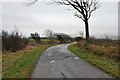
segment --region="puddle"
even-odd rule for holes
[[[52,53],[48,53],[48,56],[51,56]]]
[[[51,63],[55,63],[55,60],[52,60]]]
[[[74,58],[77,60],[80,58],[76,57]]]

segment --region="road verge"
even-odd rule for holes
[[[68,46],[68,50],[69,50],[78,57],[79,57],[84,60],[88,62],[93,65],[94,65],[105,72],[109,73],[109,74],[114,76],[118,78],[120,78],[120,75],[118,74],[119,68],[118,70],[119,64],[118,63],[113,61],[109,59],[108,61],[108,59],[97,56],[96,56],[93,54],[88,53],[84,53],[80,52],[80,50],[74,45],[76,44],[72,44]]]
[[[27,49],[19,51],[14,53],[10,53],[4,54],[2,56],[2,62],[3,66],[2,64],[3,69],[2,69],[3,71],[2,76],[3,74],[3,78],[30,78],[32,71],[34,67],[35,66],[37,61],[39,57],[43,52],[44,51],[49,47],[53,45],[38,45],[36,46],[27,48]]]

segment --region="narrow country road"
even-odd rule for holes
[[[37,64],[33,72],[32,77],[33,78],[113,78],[113,77],[104,72],[92,65],[75,56],[75,55],[68,50],[67,51],[67,46],[70,44],[61,44],[63,45],[59,45],[48,48],[39,59]]]

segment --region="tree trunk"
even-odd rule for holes
[[[88,20],[85,20],[85,24],[86,36],[86,40],[89,40],[89,27]]]

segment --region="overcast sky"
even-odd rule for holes
[[[17,2],[14,0],[4,0],[4,2],[2,2],[2,11],[0,11],[0,17],[2,17],[2,19],[0,19],[1,22],[2,20],[2,29],[10,31],[14,30],[14,26],[16,25],[19,31],[20,32],[24,35],[28,37],[31,32],[36,32],[40,33],[41,36],[44,36],[42,35],[44,31],[44,30],[49,29],[53,30],[54,32],[58,32],[65,33],[69,34],[73,36],[78,36],[78,34],[80,31],[84,31],[84,22],[80,19],[74,16],[74,11],[70,10],[68,10],[69,8],[65,6],[55,5],[56,4],[49,5],[43,1],[42,2],[40,1],[33,5],[29,7],[28,7],[24,5],[26,2],[28,0],[20,0],[25,2]],[[93,36],[102,36],[104,37],[106,35],[117,36],[118,34],[118,5],[117,1],[119,0],[109,0],[109,3],[108,0],[100,0],[101,2],[101,7],[93,13],[89,21],[90,27],[90,35]],[[11,1],[13,2],[10,2]],[[107,2],[104,2],[105,1]]]

